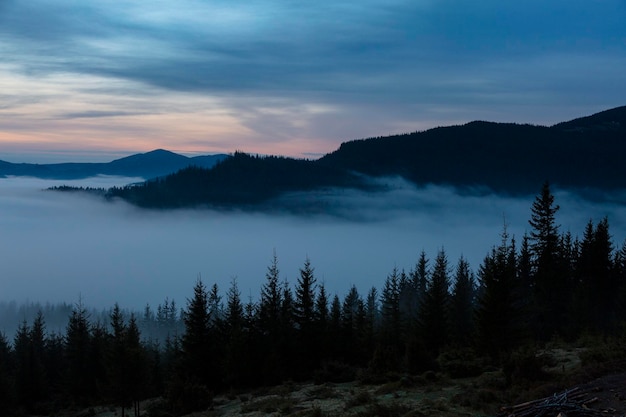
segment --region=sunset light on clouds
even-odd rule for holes
[[[531,2],[381,1],[296,3],[270,0],[205,2],[186,0],[177,2],[36,0],[26,2],[0,1],[0,159],[16,162],[103,161],[160,147],[188,155],[242,151],[314,158],[335,149],[343,141],[480,120],[550,124],[624,104],[626,92],[626,4],[623,0]]]

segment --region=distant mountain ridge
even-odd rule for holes
[[[186,157],[160,148],[146,153],[137,154],[122,158],[106,163],[65,163],[45,164],[11,163],[4,161],[0,161],[0,176],[28,176],[49,179],[80,179],[100,175],[124,176],[129,177],[140,177],[149,179],[170,174],[191,166],[195,166],[207,169],[212,167],[218,162],[229,156],[222,154],[191,157]]]
[[[477,121],[457,126],[441,127],[419,132],[345,142],[335,151],[314,161],[280,157],[259,157],[238,153],[208,169],[188,168],[171,175],[141,184],[109,190],[109,197],[119,197],[140,206],[164,208],[203,206],[228,208],[273,207],[282,195],[329,188],[374,189],[372,178],[400,176],[416,185],[435,184],[453,186],[459,188],[509,194],[535,194],[546,180],[561,188],[602,193],[626,189],[626,105],[549,127]],[[300,205],[312,204],[308,199]],[[311,207],[298,207],[306,211]]]

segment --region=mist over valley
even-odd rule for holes
[[[310,259],[318,281],[324,283],[329,293],[343,295],[354,285],[364,294],[373,286],[380,288],[393,267],[409,272],[414,267],[423,249],[432,261],[442,247],[453,267],[462,255],[474,271],[493,246],[498,244],[505,222],[509,233],[519,241],[529,230],[530,209],[534,196],[506,197],[493,194],[458,193],[454,188],[430,185],[417,187],[399,178],[378,179],[378,185],[385,184],[385,191],[373,192],[341,189],[286,195],[281,199],[303,201],[310,200],[325,207],[326,214],[297,215],[279,211],[272,213],[183,209],[162,211],[138,208],[119,200],[108,201],[87,193],[58,193],[45,189],[63,184],[80,187],[108,187],[137,182],[139,178],[99,177],[74,181],[56,181],[18,177],[0,180],[0,228],[3,232],[0,249],[3,255],[0,264],[1,302],[75,303],[80,299],[88,307],[109,308],[117,302],[123,307],[140,311],[147,303],[154,307],[168,297],[183,307],[198,277],[208,284],[216,283],[223,294],[235,277],[244,299],[257,297],[275,250],[277,255],[281,277],[294,285],[305,259]],[[580,237],[590,217],[596,222],[608,215],[614,244],[620,247],[626,235],[626,205],[587,200],[571,192],[555,190],[556,203],[562,206],[556,217],[561,229]]]

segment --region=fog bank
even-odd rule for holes
[[[386,276],[395,267],[411,270],[423,249],[432,260],[440,248],[445,248],[452,268],[462,254],[475,271],[487,252],[497,243],[505,221],[509,232],[519,240],[529,228],[530,209],[534,196],[522,198],[462,195],[450,188],[431,186],[416,188],[399,179],[387,179],[388,191],[375,194],[331,190],[311,195],[294,194],[284,199],[303,202],[309,199],[328,208],[329,214],[302,216],[290,214],[257,214],[200,210],[151,211],[136,208],[122,202],[107,202],[87,194],[41,191],[47,187],[64,184],[80,186],[105,187],[139,181],[134,178],[100,177],[81,181],[53,181],[19,178],[0,179],[0,301],[76,302],[80,296],[86,305],[99,308],[119,302],[123,307],[141,309],[148,302],[154,307],[168,297],[183,307],[199,275],[207,285],[218,283],[223,295],[235,276],[244,299],[258,296],[274,251],[277,255],[282,278],[294,285],[305,259],[310,257],[318,281],[323,281],[330,293],[344,294],[353,283],[364,293],[372,286],[381,288]],[[607,215],[615,242],[620,247],[626,235],[626,207],[622,205],[592,202],[567,192],[555,191],[556,201],[561,207],[556,218],[562,229],[580,237],[590,217],[596,222]]]

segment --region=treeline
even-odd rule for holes
[[[326,187],[339,187],[355,185],[361,185],[361,181],[341,167],[322,165],[315,161],[274,156],[257,156],[235,151],[233,156],[217,163],[210,169],[191,166],[169,175],[141,183],[122,187],[113,187],[107,191],[107,198],[121,198],[138,206],[154,208],[170,208],[204,206],[223,208],[243,208],[251,206],[259,207],[262,203],[288,192],[309,190]]]
[[[107,323],[91,322],[82,305],[74,305],[64,334],[47,333],[42,313],[30,323],[23,322],[13,339],[0,338],[0,414],[45,413],[63,407],[101,403],[137,408],[140,400],[151,397],[162,397],[160,413],[181,414],[208,407],[216,393],[279,383],[286,380],[328,382],[360,380],[376,382],[393,375],[416,374],[437,369],[456,377],[478,374],[488,366],[506,366],[513,352],[524,346],[540,344],[556,337],[572,341],[590,333],[603,337],[621,334],[626,323],[626,246],[614,247],[607,218],[588,223],[581,239],[560,231],[555,219],[558,207],[547,183],[531,205],[530,233],[518,242],[503,229],[500,242],[489,251],[475,273],[463,257],[453,265],[442,248],[432,260],[423,251],[410,271],[392,269],[380,289],[374,287],[362,293],[353,285],[344,297],[327,293],[323,282],[318,280],[310,260],[305,260],[294,286],[281,279],[277,256],[272,257],[258,299],[243,301],[235,279],[223,295],[216,284],[208,287],[199,279],[180,316],[169,303],[165,314],[174,322],[182,319],[181,333],[160,344],[141,338],[138,323],[143,319],[124,314],[117,305],[108,313]],[[142,317],[152,317],[148,307]]]
[[[368,178],[399,176],[418,186],[426,184],[443,185],[472,190],[481,187],[494,192],[515,195],[527,195],[536,191],[537,184],[548,178],[562,188],[584,191],[597,198],[604,198],[613,191],[622,189],[626,168],[622,157],[626,152],[626,106],[549,127],[507,123],[473,122],[459,126],[440,127],[419,132],[345,142],[336,150],[315,161],[272,156],[260,157],[238,152],[209,169],[189,167],[170,175],[140,184],[110,189],[107,194],[111,198],[120,198],[142,207],[159,208],[204,207],[268,210],[277,208],[300,212],[324,212],[325,208],[308,203],[300,205],[284,201],[277,202],[271,200],[292,193],[327,188],[346,188],[365,189],[372,186]]]

